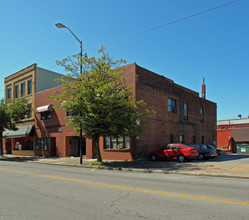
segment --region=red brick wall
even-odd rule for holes
[[[179,136],[184,134],[184,144],[192,144],[192,136],[196,136],[196,144],[201,144],[201,136],[204,136],[206,144],[213,144],[213,141],[216,141],[216,103],[215,103],[199,98],[199,94],[176,84],[171,80],[164,77],[160,76],[141,67],[136,66],[137,71],[136,80],[136,99],[143,99],[147,104],[147,108],[150,108],[156,111],[155,115],[147,121],[147,127],[146,131],[143,135],[139,135],[139,139],[136,143],[136,157],[144,157],[152,150],[158,149],[162,146],[168,144],[170,141],[170,134],[174,134],[174,142],[179,142]],[[168,112],[168,98],[175,99],[177,104],[177,113]],[[188,102],[188,119],[184,119],[183,106],[184,102]],[[202,105],[204,109],[204,122],[200,122],[200,108]]]
[[[231,137],[232,129],[241,128],[248,128],[249,126],[249,124],[234,124],[232,125],[221,125],[217,126],[217,146],[218,148],[227,147],[228,150],[228,148],[229,142]]]
[[[52,138],[56,138],[56,156],[61,157],[66,157],[67,155],[66,142],[66,137],[69,136],[74,136],[74,132],[73,130],[66,127],[67,121],[65,117],[66,116],[66,112],[62,109],[52,110],[52,119],[46,120],[40,120],[40,113],[35,113],[35,123],[36,135],[38,138],[45,137]],[[35,109],[38,107],[47,105],[51,104],[55,106],[59,104],[48,98],[50,96],[55,92],[55,94],[58,94],[61,88],[62,87],[56,87],[51,89],[38,93],[35,94]],[[42,152],[37,152],[38,157],[39,156],[44,156],[40,153]],[[58,131],[60,127],[61,131]],[[46,156],[49,156],[47,152]]]
[[[199,94],[176,84],[171,80],[140,67],[134,63],[124,67],[125,72],[124,74],[128,84],[132,86],[137,100],[142,99],[147,103],[147,107],[156,111],[155,115],[148,119],[145,133],[132,138],[131,141],[131,149],[123,150],[110,150],[104,149],[103,139],[100,139],[100,147],[103,159],[130,160],[141,157],[146,157],[149,152],[169,143],[170,139],[170,134],[174,134],[174,142],[179,142],[179,135],[184,135],[184,143],[188,144],[192,144],[192,136],[195,135],[197,144],[201,142],[201,136],[205,136],[205,143],[212,144],[216,139],[216,104],[207,100],[199,98]],[[40,115],[36,113],[36,120],[35,125],[37,137],[56,137],[56,155],[60,157],[66,157],[69,151],[66,147],[66,138],[74,135],[73,130],[65,127],[66,123],[65,114],[67,114],[61,109],[52,112],[52,120],[40,121]],[[61,87],[57,87],[36,94],[35,101],[35,108],[50,104],[57,105],[53,101],[47,98],[54,92],[59,92]],[[93,158],[94,154],[94,141],[86,139],[86,158]],[[168,97],[177,100],[177,114],[168,112]],[[183,103],[188,102],[188,119],[184,119],[183,114]],[[202,105],[204,109],[204,122],[200,122],[200,108]],[[62,130],[60,133],[58,130],[59,126]]]
[[[217,148],[227,147],[226,148],[228,149],[229,147],[229,143],[231,136],[232,129],[230,128],[226,128],[228,129],[221,129],[223,130],[218,129],[217,132]]]

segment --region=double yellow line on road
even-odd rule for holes
[[[8,169],[0,168],[0,170],[15,173],[23,174],[40,177],[50,179],[61,180],[71,182],[86,184],[91,185],[116,189],[120,189],[130,191],[146,193],[167,196],[192,199],[207,201],[215,202],[238,205],[249,206],[249,202],[239,201],[235,200],[231,200],[216,198],[211,197],[199,196],[184,194],[175,193],[160,191],[144,189],[140,188],[128,187],[116,185],[107,184],[94,182],[87,181],[74,179],[60,177],[52,176],[41,174],[33,173],[24,171],[20,171]]]

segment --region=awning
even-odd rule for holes
[[[231,136],[235,141],[236,142],[249,142],[249,128],[238,128],[236,129],[232,129]]]
[[[53,105],[51,104],[49,105],[43,106],[36,108],[36,113],[39,113],[49,111],[53,111]]]
[[[15,138],[22,137],[33,136],[32,129],[35,126],[33,125],[27,125],[23,126],[17,126],[17,130],[15,131],[6,129],[3,133],[3,137],[8,138]]]

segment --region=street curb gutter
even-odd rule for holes
[[[116,168],[110,167],[105,167],[102,166],[98,167],[94,167],[95,169],[112,170],[120,171],[133,172],[153,173],[164,174],[174,174],[183,175],[200,176],[217,177],[234,178],[249,179],[249,177],[243,176],[237,176],[222,174],[220,174],[196,173],[183,172],[173,171],[155,170],[147,170],[141,169],[135,168],[137,169],[130,168],[114,167]],[[90,165],[89,167],[91,167]]]
[[[92,165],[68,164],[61,164],[45,162],[33,161],[23,160],[25,161],[18,161],[20,162],[33,163],[50,165],[67,166],[76,167],[87,168],[103,170],[112,170],[116,171],[133,172],[148,173],[167,174],[174,174],[183,175],[198,176],[217,177],[233,178],[248,179],[249,179],[249,176],[241,176],[237,175],[237,176],[226,174],[221,174],[207,173],[191,172],[171,171],[166,171],[161,169],[139,168],[130,168],[116,167],[100,166]]]
[[[217,177],[232,178],[249,179],[249,177],[243,176],[238,176],[222,174],[200,173],[197,172],[193,173],[187,172],[169,171],[159,170],[161,169],[154,170],[138,168],[129,168],[117,167],[113,167],[101,166],[91,165],[67,164],[56,164],[40,162],[32,162],[35,163],[51,165],[68,166],[85,168],[89,168],[99,170],[111,170],[116,171],[133,172],[148,173],[167,174],[189,175],[192,176],[198,176]],[[25,161],[31,163],[33,163],[29,161]]]

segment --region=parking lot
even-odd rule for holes
[[[212,159],[206,160],[197,161],[195,162],[202,163],[213,163],[215,162],[225,164],[249,164],[249,155],[243,154],[224,154],[219,156],[218,156]]]

